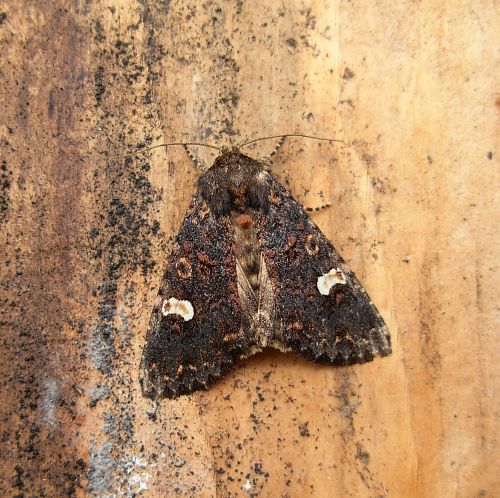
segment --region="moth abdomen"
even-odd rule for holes
[[[259,286],[258,279],[260,268],[260,252],[255,230],[254,215],[251,211],[241,214],[233,211],[231,214],[231,222],[234,233],[235,247],[235,255],[242,271],[253,290],[257,291]]]

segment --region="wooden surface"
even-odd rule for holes
[[[1,77],[2,82],[0,226],[4,257],[1,263],[1,407],[0,484],[3,496],[142,496],[385,497],[498,497],[498,391],[498,193],[498,7],[492,1],[364,2],[171,1],[41,2],[5,0],[0,3]],[[295,131],[343,139],[347,145],[289,139],[274,161],[275,174],[307,205],[333,202],[333,208],[313,215],[316,222],[349,262],[387,322],[393,338],[394,355],[363,366],[333,369],[270,351],[247,360],[210,391],[156,405],[141,397],[138,380],[140,356],[150,312],[170,244],[192,195],[198,173],[181,148],[159,149],[143,156],[117,160],[112,157],[141,146],[175,140],[204,140],[221,146],[258,136]],[[252,153],[261,158],[273,148],[273,142],[259,145]],[[207,162],[214,158],[205,151],[198,152]]]

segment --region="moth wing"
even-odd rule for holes
[[[283,350],[292,350],[311,359],[332,364],[346,364],[361,363],[372,360],[375,355],[385,356],[391,353],[390,337],[384,321],[355,276],[330,242],[308,216],[303,207],[270,175],[269,182],[269,212],[260,216],[257,222],[257,235],[273,287],[278,325],[274,343],[280,345]],[[319,285],[326,294],[320,293]]]
[[[237,283],[233,234],[228,219],[222,215],[216,219],[199,192],[194,197],[179,231],[163,277],[151,317],[141,364],[141,382],[144,395],[152,398],[173,397],[205,388],[223,375],[246,348]]]

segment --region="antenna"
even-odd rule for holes
[[[183,147],[192,146],[201,146],[211,148],[220,151],[220,148],[214,145],[196,142],[174,142],[170,143],[167,143],[155,145],[147,148],[138,150],[124,155],[111,157],[110,159],[117,159],[129,157],[140,154],[142,154],[153,149],[162,147],[175,146],[185,146]]]
[[[240,149],[254,143],[264,140],[279,138],[292,137],[299,137],[312,139],[322,141],[335,142],[339,142],[344,144],[346,143],[342,140],[329,138],[325,138],[308,135],[302,134],[283,134],[279,135],[267,136],[251,140],[244,143],[239,146]]]

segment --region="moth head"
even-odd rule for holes
[[[203,196],[215,216],[226,215],[231,211],[244,211],[249,208],[254,209],[261,209],[267,212],[269,207],[270,174],[265,170],[264,164],[241,153],[237,147],[223,148],[211,168],[199,178],[199,186]]]
[[[225,147],[221,147],[219,157],[242,154],[241,153],[238,147],[234,146],[228,147],[223,146]]]

